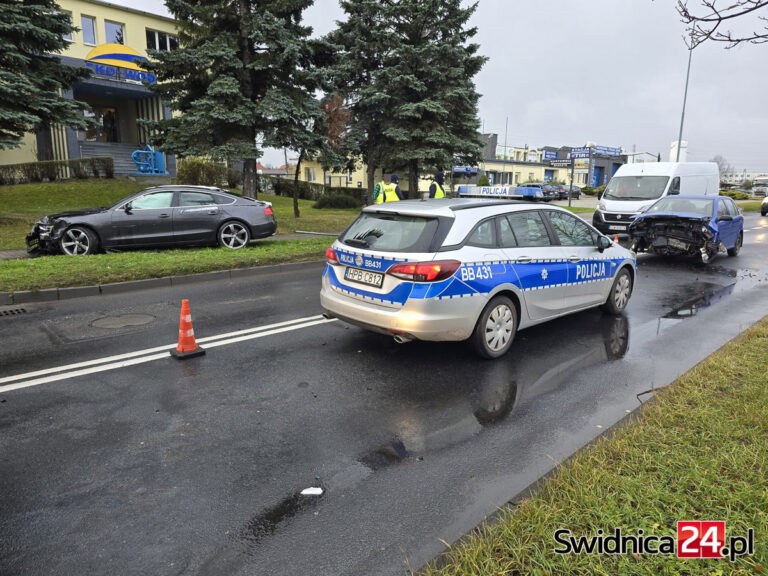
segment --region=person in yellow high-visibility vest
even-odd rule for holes
[[[437,171],[435,174],[435,181],[430,185],[429,194],[429,198],[445,198],[447,195],[445,191],[444,184],[444,173],[441,171]]]
[[[403,196],[398,184],[399,178],[397,174],[393,174],[390,176],[385,178],[385,184],[383,188],[380,192],[376,200],[377,204],[388,202],[403,200]]]

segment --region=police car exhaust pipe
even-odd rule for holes
[[[394,334],[393,337],[394,341],[399,344],[404,344],[409,342],[413,340],[413,338],[407,335],[398,334]]]

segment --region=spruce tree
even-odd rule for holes
[[[75,30],[68,15],[61,11],[54,0],[34,0],[30,1],[2,0],[0,4],[0,149],[19,147],[25,133],[55,123],[84,129],[90,124],[82,112],[86,105],[73,99],[64,98],[59,92],[70,87],[73,83],[90,75],[89,69],[64,66],[56,55],[69,45],[63,37]]]
[[[387,122],[384,133],[393,143],[390,162],[406,168],[409,178],[409,196],[417,195],[420,170],[450,169],[455,160],[464,165],[479,162],[482,146],[477,108],[479,98],[473,79],[487,59],[477,54],[479,46],[468,41],[477,34],[477,28],[467,28],[467,21],[476,9],[477,2],[463,9],[461,0],[397,0],[388,5],[387,18],[391,25],[391,37],[396,41],[383,64],[387,80],[386,91],[389,96]]]
[[[311,28],[301,25],[302,12],[312,4],[312,0],[168,0],[166,5],[179,23],[180,49],[168,52],[152,52],[153,61],[147,66],[157,73],[157,84],[152,87],[180,114],[156,124],[159,132],[155,139],[167,151],[181,155],[207,155],[215,159],[243,160],[243,194],[255,198],[257,191],[256,162],[265,146],[280,148],[286,146],[299,150],[307,141],[313,118],[321,114],[313,92],[317,82],[313,74],[313,50],[309,39]]]
[[[350,114],[349,129],[339,149],[345,153],[351,162],[360,156],[367,167],[367,189],[369,198],[373,195],[375,170],[384,163],[389,143],[383,133],[387,112],[388,95],[386,91],[385,72],[383,68],[384,59],[391,49],[392,39],[389,35],[386,4],[375,0],[342,0],[340,4],[347,17],[327,38],[328,42],[336,46],[338,51],[337,58],[332,66],[330,75],[336,91],[343,96]]]

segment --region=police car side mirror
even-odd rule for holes
[[[610,239],[604,236],[600,236],[598,239],[598,244],[597,248],[600,253],[602,253],[605,249],[611,247],[612,243]]]

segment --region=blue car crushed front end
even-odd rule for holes
[[[705,262],[718,252],[725,252],[727,248],[721,241],[718,223],[710,217],[692,213],[662,212],[646,213],[633,216],[633,220],[628,229],[632,250],[636,252],[649,252],[664,255],[700,255]]]

